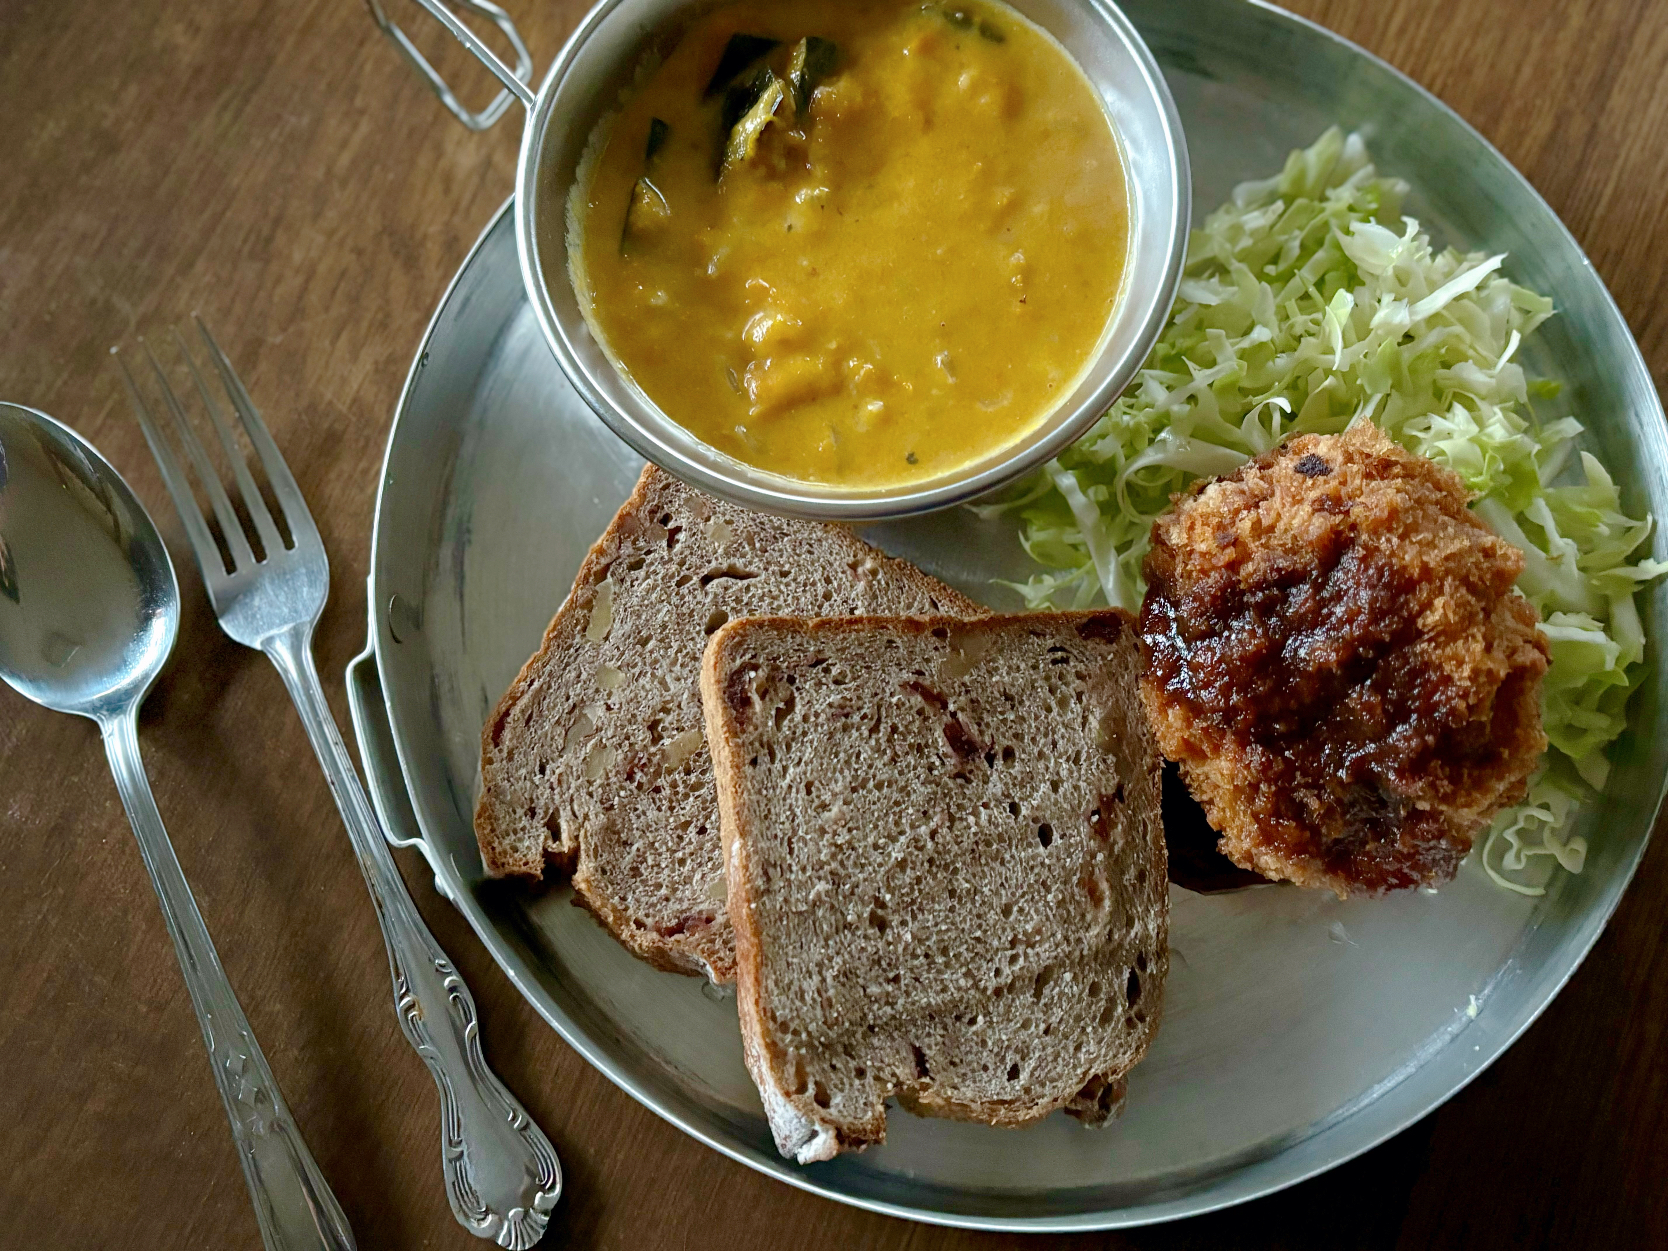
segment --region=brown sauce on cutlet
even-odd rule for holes
[[[1545,743],[1539,727],[1538,684],[1546,663],[1532,608],[1511,591],[1522,557],[1472,519],[1457,477],[1370,434],[1308,439],[1252,462],[1209,494],[1199,488],[1156,525],[1139,628],[1149,665],[1143,688],[1166,754],[1178,760],[1237,862],[1345,893],[1376,893],[1451,879],[1485,816],[1516,797]]]
[[[1436,755],[1449,762],[1472,761],[1491,747],[1473,735],[1445,733],[1440,721],[1442,692],[1397,657],[1419,633],[1420,602],[1411,579],[1329,532],[1308,557],[1274,562],[1252,583],[1225,575],[1202,580],[1175,600],[1154,596],[1142,614],[1141,629],[1150,646],[1152,678],[1191,707],[1196,722],[1261,745],[1270,784],[1264,793],[1271,830],[1306,824],[1311,814],[1335,811],[1342,830],[1320,853],[1329,872],[1347,872],[1364,889],[1374,892],[1411,886],[1433,877],[1450,878],[1470,844],[1455,845],[1439,819],[1422,814],[1373,779],[1424,770]],[[1396,849],[1389,857],[1373,853],[1387,842]]]

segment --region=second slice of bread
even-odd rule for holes
[[[883,1140],[888,1096],[921,1113],[1018,1127],[1064,1108],[1091,1122],[1104,1121],[1121,1101],[1125,1075],[1146,1050],[1158,1020],[1167,968],[1167,887],[1158,754],[1137,698],[1138,650],[1127,614],[1107,612],[954,619],[738,620],[721,629],[707,646],[702,675],[703,706],[718,782],[745,1054],[781,1152],[805,1164]]]

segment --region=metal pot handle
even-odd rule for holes
[[[503,83],[504,88],[481,112],[469,112],[434,68],[399,26],[386,15],[379,0],[364,0],[372,18],[453,115],[471,131],[487,130],[505,113],[514,99],[530,110],[535,96],[529,85],[533,68],[531,54],[509,14],[490,0],[450,0],[452,5],[488,19],[504,33],[517,55],[513,70],[440,0],[416,0],[441,23]]]

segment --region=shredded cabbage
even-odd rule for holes
[[[1501,886],[1541,894],[1548,861],[1579,873],[1586,844],[1561,836],[1577,803],[1606,780],[1606,747],[1621,733],[1646,643],[1633,596],[1668,565],[1645,557],[1630,562],[1651,531],[1651,521],[1627,517],[1612,479],[1597,459],[1574,448],[1582,427],[1573,417],[1538,420],[1530,400],[1556,398],[1557,382],[1529,379],[1515,358],[1524,339],[1553,313],[1552,301],[1503,277],[1504,256],[1435,251],[1419,222],[1400,213],[1407,183],[1377,174],[1361,137],[1332,128],[1308,149],[1293,152],[1278,177],[1242,184],[1190,239],[1185,270],[1171,318],[1136,379],[1089,433],[1003,502],[977,508],[986,515],[1016,511],[1025,549],[1046,570],[1017,588],[1032,606],[1085,607],[1102,600],[1135,611],[1145,590],[1140,570],[1153,523],[1175,493],[1202,476],[1220,476],[1298,432],[1338,433],[1357,420],[1372,420],[1403,445],[1455,470],[1476,495],[1475,511],[1494,531],[1523,550],[1528,563],[1518,586],[1539,610],[1552,658],[1543,689],[1543,720],[1552,748],[1523,805],[1499,816],[1484,840],[1483,866]]]

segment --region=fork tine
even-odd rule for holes
[[[120,368],[131,406],[189,539],[205,582],[225,575],[224,561],[193,495],[188,479],[170,444],[163,435],[142,397],[131,372],[115,347],[110,350]]]
[[[297,549],[305,537],[315,544],[320,543],[317,529],[307,504],[287,464],[231,364],[200,317],[194,314],[193,318],[243,426],[259,458]]]
[[[227,459],[230,463],[248,513],[256,529],[268,559],[282,549],[283,545],[266,504],[248,468],[243,454],[204,381],[193,356],[178,329],[171,330],[180,354],[184,358],[199,395],[209,415]]]
[[[208,498],[230,552],[233,572],[250,568],[255,564],[251,548],[218,475],[202,444],[191,427],[154,353],[148,344],[142,341],[157,381],[174,422],[177,434]]]

